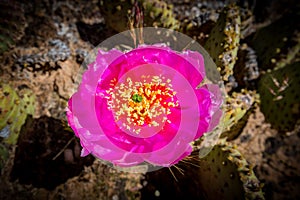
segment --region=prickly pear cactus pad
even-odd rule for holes
[[[44,116],[38,119],[33,119],[30,115],[26,121],[20,132],[20,136],[18,140],[14,161],[14,166],[11,172],[12,181],[18,179],[20,183],[31,184],[37,187],[43,187],[49,189],[54,189],[55,186],[72,177],[80,172],[84,166],[89,166],[95,158],[89,157],[82,159],[79,158],[80,154],[78,143],[69,132],[63,129],[61,122],[62,121]],[[54,138],[60,138],[58,143],[53,142]],[[57,174],[64,173],[64,176],[57,176]],[[64,149],[65,144],[69,145]],[[49,147],[52,151],[48,151]],[[62,148],[64,151],[60,152]]]
[[[1,118],[0,125],[1,135],[2,137],[9,136],[4,131],[5,127],[7,127],[12,123],[12,119],[16,116],[16,112],[18,112],[19,98],[17,94],[8,84],[4,84],[0,83],[0,120]]]
[[[244,87],[248,89],[251,88],[251,89],[255,89],[257,80],[259,76],[259,69],[257,61],[257,57],[255,51],[250,47],[246,44],[242,44],[239,49],[238,52],[238,59],[234,67],[234,77],[239,87]]]
[[[229,76],[233,74],[233,68],[237,58],[237,53],[239,45],[240,37],[240,31],[241,21],[238,7],[234,5],[231,5],[224,8],[220,15],[216,24],[209,35],[209,37],[204,46],[204,47],[209,53],[215,62],[220,72],[223,77],[224,81],[228,81]]]
[[[198,152],[194,151],[192,156],[182,161],[174,167],[168,169],[164,169],[146,174],[144,182],[148,182],[147,183],[142,190],[142,199],[185,199],[204,199],[208,200],[223,199],[244,199],[259,200],[264,199],[262,191],[262,185],[255,175],[252,168],[236,148],[223,140],[220,140],[219,142],[205,158],[198,159]]]
[[[1,82],[0,87],[0,104],[1,114],[0,129],[1,137],[5,138],[5,142],[12,144],[16,144],[20,130],[22,126],[25,122],[27,115],[33,115],[34,111],[34,102],[35,98],[32,91],[28,88],[24,88],[20,90],[18,95],[12,87],[7,84],[2,84]]]
[[[261,189],[261,186],[259,181],[256,177],[251,167],[235,147],[226,142],[221,140],[219,144],[215,146],[209,154],[205,158],[200,159],[199,166],[200,164],[199,171],[200,171],[199,176],[202,188],[205,194],[206,199],[264,199]]]
[[[300,48],[299,31],[300,30],[299,17],[300,17],[299,13],[288,14],[279,19],[267,26],[258,30],[255,34],[251,42],[251,46],[253,47],[257,54],[258,58],[258,63],[260,67],[265,70],[268,69],[272,69],[276,67],[282,67],[281,59],[285,64],[283,65],[289,64],[294,59]]]
[[[131,15],[134,19],[138,14],[141,14],[144,25],[146,26],[153,27],[151,26],[169,28],[174,30],[178,30],[180,25],[173,14],[173,8],[171,4],[167,4],[164,0],[151,0],[131,1],[127,1],[117,0],[119,1],[100,0],[100,6],[101,10],[105,19],[106,24],[115,30],[121,32],[129,29],[128,19]],[[138,12],[132,7],[136,7],[134,6],[140,7]]]
[[[242,129],[247,121],[248,118],[252,110],[255,106],[255,102],[257,102],[258,98],[258,97],[255,91],[251,91],[245,90],[243,89],[240,93],[234,92],[233,92],[231,96],[227,96],[226,98],[225,111],[224,115],[223,122],[225,129],[223,133],[222,132],[221,137],[227,137],[229,141],[230,140],[235,139],[242,131]]]
[[[300,117],[300,90],[299,92],[300,84],[300,61],[286,66],[278,70],[265,74],[261,79],[259,83],[259,90],[261,102],[261,109],[265,116],[267,121],[271,123],[273,127],[279,130],[284,131],[288,131],[293,130],[295,124]]]
[[[128,17],[134,4],[132,2],[128,1],[124,1],[118,0],[114,1],[104,0],[100,0],[100,5],[101,13],[104,17],[106,25],[119,32],[127,30],[129,28],[128,23]]]
[[[173,8],[172,4],[168,4],[162,0],[145,0],[143,4],[143,5],[145,12],[145,21],[150,23],[146,24],[149,26],[154,26],[163,27],[175,30],[178,30],[180,25],[178,20],[177,22],[173,13]]]

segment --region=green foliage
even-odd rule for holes
[[[250,47],[246,44],[245,43],[240,46],[240,47],[238,51],[238,59],[234,67],[234,77],[239,87],[250,88],[252,89],[256,89],[256,82],[259,77],[259,70],[257,62],[257,57],[255,51]]]
[[[267,121],[271,123],[273,127],[279,130],[286,131],[290,131],[294,129],[295,124],[300,117],[300,74],[299,67],[300,69],[300,62],[297,62],[284,67],[266,74],[262,77],[260,81],[258,90],[260,94],[261,100],[261,109],[264,114]]]
[[[241,135],[242,130],[246,123],[250,114],[255,106],[255,104],[257,101],[257,95],[255,92],[244,90],[243,90],[239,93],[233,92],[231,96],[227,96],[224,108],[225,108],[224,113],[223,121],[222,122],[224,125],[225,130],[224,131],[221,135],[221,137],[227,137],[228,140],[232,140],[239,136],[240,133]]]
[[[145,26],[155,26],[167,28],[175,30],[179,30],[179,22],[175,18],[173,14],[173,6],[161,0],[143,0],[136,6],[139,6],[140,10],[143,10],[144,17],[143,21]],[[115,1],[101,0],[100,3],[101,14],[104,16],[106,25],[115,30],[121,32],[129,29],[129,19],[132,14],[132,11],[135,6],[133,1],[127,0],[125,1],[121,0]],[[133,16],[133,21],[135,16]]]
[[[2,83],[0,86],[0,112],[1,110],[0,126],[1,136],[5,138],[5,142],[11,144],[16,144],[20,130],[25,121],[28,114],[32,115],[34,111],[34,104],[35,98],[31,90],[27,88],[21,89],[18,94],[12,87],[7,84]]]
[[[19,98],[17,94],[9,85],[5,84],[0,84],[0,120],[1,118],[0,125],[0,130],[1,130],[7,125],[12,123],[12,119],[16,117],[16,113],[18,112],[18,106],[20,103]]]
[[[296,13],[292,14],[288,14],[267,26],[258,30],[255,34],[251,42],[251,45],[254,49],[256,51],[258,63],[261,69],[273,69],[278,67],[282,67],[287,64],[291,63],[300,49],[300,39],[299,33],[300,27],[299,18],[299,14]]]
[[[101,0],[100,3],[100,7],[101,13],[103,16],[105,20],[105,24],[109,27],[116,31],[121,32],[129,29],[128,21],[129,17],[129,15],[134,5],[133,1],[128,1],[130,0],[125,1],[119,0],[112,1],[108,0]]]
[[[224,8],[219,17],[216,24],[209,35],[209,37],[204,46],[205,48],[213,59],[221,73],[223,80],[228,81],[228,77],[233,74],[233,68],[236,61],[240,38],[240,31],[241,21],[240,16],[239,9],[236,5],[231,5]]]
[[[155,26],[162,27],[171,29],[175,30],[178,30],[180,25],[179,23],[175,18],[173,14],[173,6],[161,0],[145,0],[143,4],[145,14],[145,18],[144,21],[149,24],[145,25],[157,27]]]
[[[219,142],[206,157],[200,159],[199,178],[201,183],[201,187],[205,194],[206,199],[264,199],[261,189],[261,185],[255,175],[251,167],[235,147],[231,145],[224,140],[220,140]]]

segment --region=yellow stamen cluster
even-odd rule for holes
[[[108,95],[108,108],[114,112],[116,122],[117,121],[121,120],[122,124],[124,128],[137,134],[139,134],[142,126],[159,126],[166,122],[170,123],[167,117],[167,115],[171,114],[170,108],[178,107],[178,101],[174,101],[174,95],[177,93],[173,91],[170,78],[165,81],[165,78],[160,76],[142,76],[141,81],[137,82],[133,82],[131,78],[128,77],[124,83],[117,84],[116,78],[111,81],[111,87],[106,91]]]

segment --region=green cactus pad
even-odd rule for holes
[[[236,148],[223,140],[221,140],[219,144],[215,146],[212,150],[207,156],[200,160],[199,165],[199,178],[201,183],[201,187],[205,194],[206,199],[264,199],[261,189],[261,185],[259,181],[256,177],[252,169],[252,168],[239,152]]]
[[[239,87],[247,88],[256,89],[256,82],[259,76],[259,70],[257,62],[257,57],[254,50],[251,48],[246,44],[242,44],[239,49],[238,52],[238,59],[234,67],[234,75],[235,79],[237,82]]]
[[[22,125],[24,124],[26,119],[28,115],[33,115],[34,111],[34,105],[35,97],[33,93],[30,89],[26,88],[24,89],[22,89],[19,93],[20,103],[18,107],[19,107],[19,111],[16,116],[11,120],[13,120],[11,125],[10,128],[10,132],[11,130],[9,137],[5,139],[6,142],[10,144],[16,144]]]
[[[175,17],[173,14],[173,6],[172,4],[168,4],[165,2],[161,0],[145,0],[143,4],[145,15],[145,19],[143,20],[147,23],[148,22],[150,23],[145,25],[152,26],[157,27],[155,26],[162,27],[177,30],[179,29],[180,25],[179,21],[175,19]]]
[[[294,58],[300,49],[300,45],[299,32],[300,28],[299,19],[299,14],[294,13],[285,16],[281,18],[269,25],[257,31],[252,40],[251,45],[254,49],[256,51],[258,63],[260,67],[265,70],[268,69],[272,69],[283,66],[290,63]]]
[[[129,13],[134,5],[134,4],[129,1],[124,1],[118,0],[114,1],[102,0],[100,2],[100,7],[101,13],[103,16],[105,20],[105,24],[114,30],[121,32],[129,29],[128,22]]]
[[[240,31],[241,21],[238,7],[234,5],[229,6],[224,8],[220,15],[216,24],[209,35],[209,37],[204,46],[208,52],[215,62],[220,72],[223,77],[223,80],[228,81],[228,77],[233,74],[233,68],[237,58],[237,53],[239,45],[240,37]]]
[[[300,86],[300,62],[297,62],[284,67],[266,74],[262,77],[260,81],[258,90],[260,94],[261,102],[261,109],[267,121],[271,123],[273,127],[279,130],[286,131],[292,131],[297,121],[300,117],[300,94],[299,90]]]
[[[138,5],[141,9],[143,8],[144,19],[143,20],[145,26],[155,26],[167,28],[175,30],[179,30],[179,22],[175,18],[173,14],[173,6],[161,0],[142,0]],[[125,1],[121,0],[115,1],[101,0],[100,3],[101,15],[102,13],[105,19],[105,23],[111,28],[119,32],[121,32],[129,29],[129,16],[131,16],[133,7],[134,9],[134,1]]]
[[[221,137],[226,137],[229,139],[227,140],[232,140],[236,138],[240,133],[241,135],[242,130],[246,123],[248,118],[251,113],[253,108],[255,107],[255,103],[258,101],[258,97],[256,93],[251,91],[243,90],[239,93],[233,92],[231,96],[227,96],[226,98],[226,102],[224,108],[225,108],[223,122],[225,130],[221,135]]]
[[[218,143],[206,157],[199,159],[198,151],[193,151],[191,155],[181,161],[173,167],[169,168],[164,168],[160,170],[148,173],[145,176],[145,180],[147,184],[141,191],[143,199],[207,199],[205,200],[227,199],[231,200],[238,199],[248,199],[255,200],[264,199],[261,189],[261,185],[259,181],[256,177],[251,167],[235,147],[231,145],[223,139],[218,141]]]
[[[226,137],[228,141],[236,139],[242,132],[245,126],[250,115],[253,111],[255,107],[254,105],[250,105],[252,106],[247,110],[243,110],[239,108],[235,111],[236,115],[232,115],[230,116],[235,116],[233,121],[233,125],[232,126],[231,125],[229,130],[225,131],[221,134],[221,137]],[[227,118],[227,120],[232,120],[228,118]],[[228,117],[227,115],[226,117]]]
[[[4,142],[11,144],[16,144],[20,130],[25,121],[28,114],[33,115],[34,111],[34,102],[35,98],[31,90],[27,88],[21,90],[17,93],[12,87],[7,84],[0,83],[0,112],[1,110],[0,117],[0,128],[1,136],[5,138]]]
[[[1,84],[0,82],[0,130],[1,130],[7,126],[7,124],[10,124],[11,122],[10,120],[14,117],[18,111],[18,106],[20,102],[17,94],[14,90],[13,88],[6,84]]]

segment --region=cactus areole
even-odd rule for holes
[[[212,84],[199,86],[205,77],[204,59],[200,52],[190,51],[177,52],[163,44],[141,45],[130,51],[124,52],[114,49],[107,51],[99,50],[95,60],[89,64],[78,90],[71,98],[68,103],[67,115],[69,124],[81,141],[82,148],[82,157],[90,153],[102,160],[120,167],[128,167],[137,165],[145,162],[152,165],[168,167],[178,162],[190,154],[192,150],[191,143],[216,126],[220,118],[220,106],[222,102],[221,93],[218,86]]]

